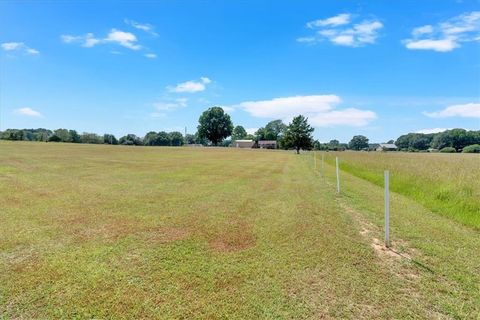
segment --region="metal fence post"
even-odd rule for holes
[[[336,169],[337,185],[337,193],[340,193],[340,185],[339,168],[339,161],[337,156],[336,159]]]
[[[385,245],[386,247],[390,247],[390,237],[389,222],[390,218],[389,201],[389,171],[385,169],[384,174],[385,195]]]

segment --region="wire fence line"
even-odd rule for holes
[[[384,173],[384,244],[386,248],[390,248],[390,189],[389,191],[390,174],[389,170],[384,170],[383,175]],[[341,171],[340,164],[340,157],[337,155],[335,155],[335,170],[336,190],[338,195],[341,196],[341,190],[340,175]],[[320,175],[323,179],[326,184],[332,185],[326,180],[325,165],[325,152],[318,152],[321,154],[320,167]],[[318,174],[317,166],[317,151],[313,151],[313,160],[314,172]]]

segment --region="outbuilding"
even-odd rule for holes
[[[275,140],[262,140],[258,141],[258,147],[262,149],[276,149],[277,145],[277,141]]]
[[[382,143],[377,147],[376,151],[395,151],[399,148],[394,144]]]
[[[236,140],[234,143],[236,148],[251,148],[253,147],[255,142],[252,140]]]

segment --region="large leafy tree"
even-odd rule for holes
[[[453,147],[458,151],[462,149],[466,146],[473,144],[478,143],[478,132],[472,131],[465,131],[467,130],[457,128],[457,129],[448,130],[443,132],[436,135],[435,136],[432,142],[432,146],[435,148],[442,149],[446,147]]]
[[[149,146],[153,146],[157,145],[157,133],[153,131],[149,131],[145,136],[143,140],[144,145]]]
[[[104,134],[103,142],[104,144],[108,144],[117,145],[118,143],[118,141],[116,137],[112,134]]]
[[[71,138],[69,130],[65,129],[58,129],[54,131],[54,135],[58,137],[58,139],[59,137],[61,142],[71,142]]]
[[[247,133],[244,127],[239,125],[233,129],[232,139],[234,140],[238,140],[243,139],[247,136]]]
[[[179,132],[178,131],[174,131],[169,133],[170,141],[172,146],[182,146],[184,143],[184,139],[183,135]]]
[[[143,143],[141,139],[134,134],[127,134],[127,135],[120,138],[119,140],[119,144],[126,145],[142,145]]]
[[[209,140],[216,146],[225,138],[231,135],[233,130],[233,125],[229,115],[225,113],[221,107],[212,107],[207,110],[203,112],[199,119],[198,134],[200,138],[205,138]]]
[[[366,137],[362,135],[355,135],[351,140],[348,145],[349,149],[354,150],[361,150],[369,147],[368,146],[369,139]]]
[[[294,148],[297,152],[299,154],[300,149],[304,149],[309,150],[313,147],[313,140],[312,133],[315,129],[308,124],[308,118],[301,115],[297,116],[292,121],[287,127],[283,140],[284,146],[288,148]]]
[[[283,120],[275,120],[270,122],[264,127],[262,127],[257,130],[255,134],[256,134],[258,140],[281,140],[282,136],[283,136],[287,127],[282,121]]]
[[[170,136],[167,132],[163,131],[162,131],[157,134],[156,143],[155,145],[162,146],[170,146],[171,144],[171,140]]]

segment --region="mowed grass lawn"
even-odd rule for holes
[[[342,195],[336,195],[334,185],[334,167],[326,164],[324,177],[314,169],[312,154],[297,156],[290,152],[212,148],[162,148],[15,142],[0,142],[0,318],[205,318],[263,318],[478,318],[480,310],[480,237],[478,231],[439,214],[431,212],[411,198],[392,193],[392,229],[393,249],[403,256],[381,249],[383,203],[383,188],[342,171]]]

